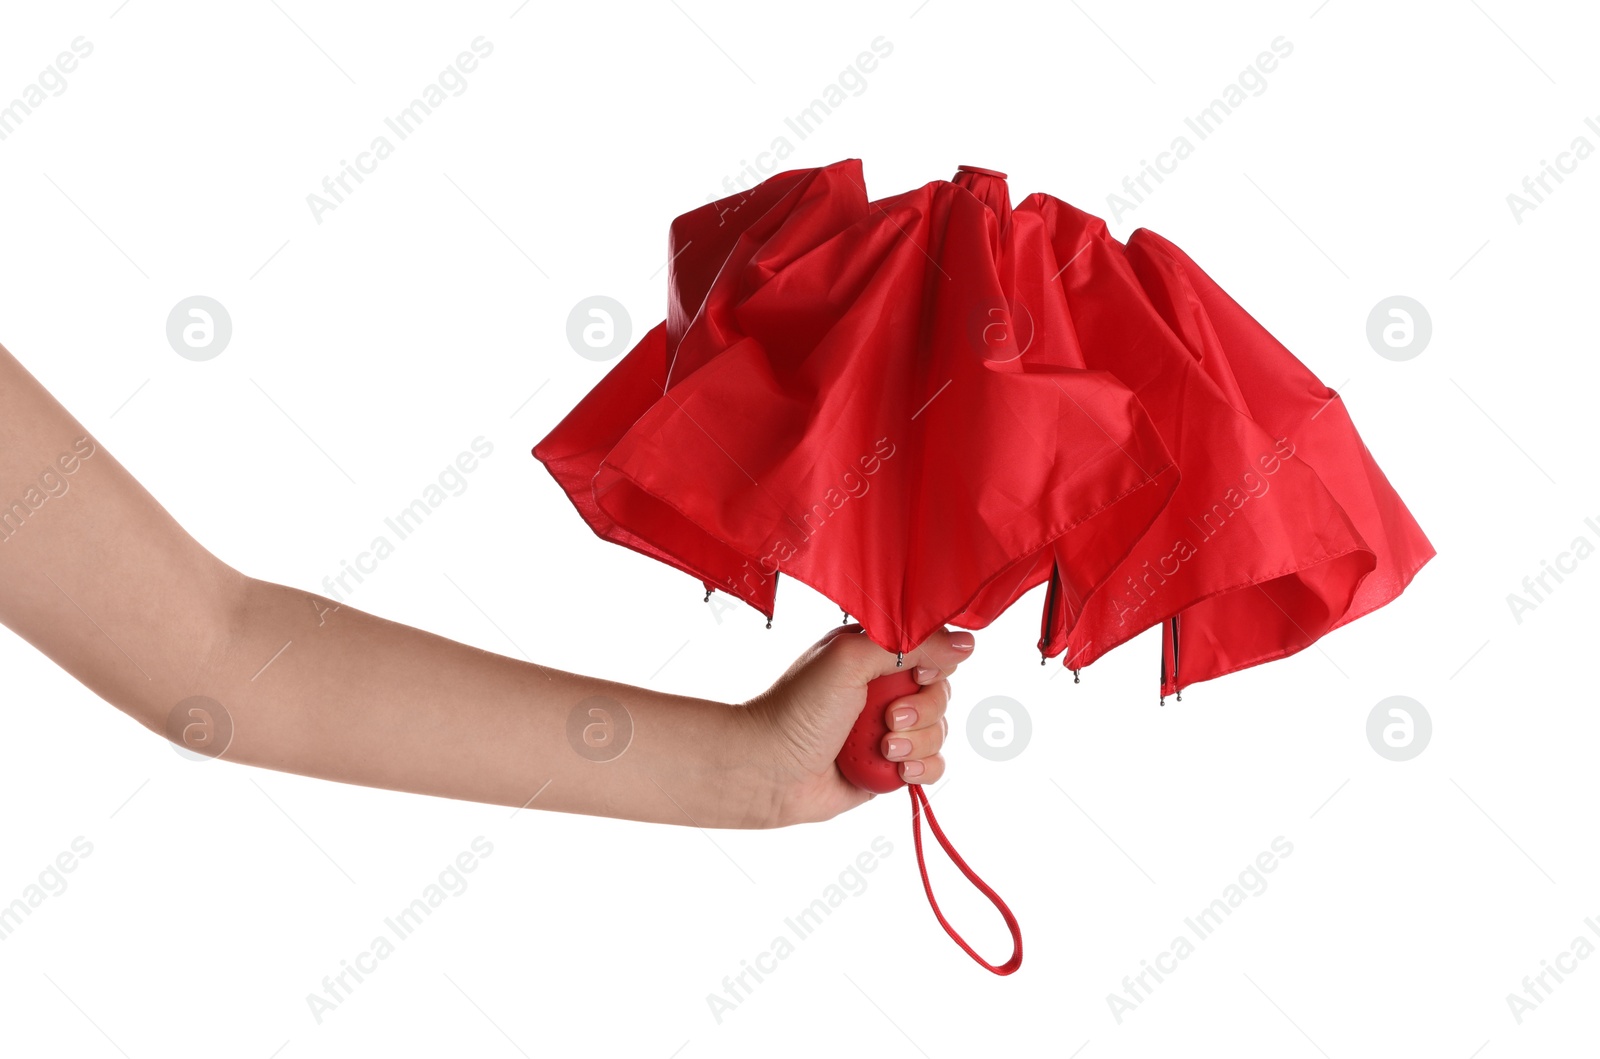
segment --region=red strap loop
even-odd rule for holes
[[[927,897],[937,919],[949,936],[979,965],[998,975],[1009,975],[1020,967],[1022,959],[1022,939],[1018,922],[1001,897],[972,870],[954,849],[936,820],[925,792],[920,784],[907,784],[912,803],[912,828],[919,868]],[[927,817],[929,827],[942,848],[967,879],[998,909],[1005,921],[1012,937],[1013,951],[1009,959],[997,966],[986,961],[960,936],[943,915],[934,896],[925,863],[920,822],[923,815]]]

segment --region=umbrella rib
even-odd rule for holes
[[[1045,603],[1045,620],[1042,640],[1044,650],[1048,650],[1052,636],[1054,621],[1054,605],[1059,575],[1059,564],[1053,560],[1051,573],[1049,578]],[[1045,657],[1042,655],[1041,665]]]

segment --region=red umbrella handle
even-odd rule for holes
[[[883,742],[889,731],[886,720],[886,708],[893,701],[916,694],[920,689],[909,667],[868,682],[866,705],[857,719],[836,760],[841,772],[853,785],[875,793],[887,793],[905,785],[899,774],[898,764],[882,757]]]
[[[866,704],[835,760],[841,772],[853,785],[879,794],[907,785],[911,796],[913,834],[919,868],[926,895],[938,921],[953,940],[979,964],[997,975],[1009,975],[1020,967],[1022,956],[1022,938],[1017,920],[1000,896],[967,865],[946,837],[934,815],[926,794],[921,785],[908,785],[900,778],[897,764],[882,757],[881,749],[888,729],[885,717],[887,706],[895,700],[915,694],[920,688],[907,669],[875,679],[868,684]],[[926,867],[920,823],[925,815],[934,837],[960,871],[1001,913],[1012,937],[1013,949],[1010,959],[999,965],[986,962],[957,932],[945,918],[936,901]]]

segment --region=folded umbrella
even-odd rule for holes
[[[1345,511],[1349,481],[1332,491],[1311,461],[1284,451],[1281,437],[1297,421],[1273,405],[1272,363],[1222,374],[1200,316],[1174,310],[1200,278],[1144,246],[1118,244],[1099,220],[1045,194],[1012,207],[1003,173],[971,166],[912,191],[869,201],[857,159],[789,172],[680,216],[671,225],[668,315],[533,449],[597,535],[664,561],[772,617],[780,573],[828,595],[881,647],[903,654],[945,624],[982,629],[1031,588],[1049,582],[1040,650],[1078,668],[1146,628],[1184,621],[1184,675],[1217,676],[1259,645],[1228,623],[1257,617],[1251,604],[1210,609],[1212,600],[1247,599],[1246,585],[1288,609],[1296,640],[1275,620],[1264,640],[1298,650],[1374,597],[1363,587],[1393,552],[1391,540],[1369,543],[1370,513]],[[1021,932],[1005,903],[964,864],[939,828],[920,786],[910,785],[913,831],[925,889],[940,924],[981,966],[1006,975],[1021,965]],[[921,817],[959,868],[1000,910],[1013,937],[1012,957],[997,966],[982,959],[940,914],[923,862]],[[904,784],[881,754],[886,704],[918,689],[908,672],[877,679],[837,762],[847,780],[880,793]],[[1320,464],[1353,458],[1336,437],[1315,449]],[[1221,306],[1208,288],[1201,303]]]

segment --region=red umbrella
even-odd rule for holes
[[[1378,558],[1312,467],[1276,450],[1273,430],[1203,365],[1102,222],[1044,194],[1012,208],[1002,173],[971,166],[912,191],[869,202],[856,158],[820,168],[792,171],[678,217],[671,226],[668,314],[534,450],[597,534],[666,562],[772,616],[776,582],[783,572],[829,596],[883,648],[904,653],[945,624],[982,629],[1034,586],[1049,581],[1042,651],[1072,647],[1067,664],[1081,665],[1145,628],[1247,585],[1293,580],[1311,607],[1347,615]],[[872,682],[866,707],[837,761],[846,779],[875,792],[903,785],[880,752],[886,704],[917,689],[908,672]],[[1152,578],[1144,564],[1213,498],[1228,506],[1243,474],[1271,474],[1275,498],[1231,511],[1226,540]],[[957,865],[1000,909],[1013,935],[1013,956],[1000,966],[984,962],[943,919],[923,868],[925,890],[943,927],[979,964],[1004,975],[1021,965],[1021,935],[1008,908],[952,851],[917,785],[909,786],[920,866],[922,815]],[[1145,578],[1151,598],[1119,605],[1117,595]],[[1205,676],[1213,659],[1202,650],[1184,668]],[[1201,615],[1194,627],[1220,638],[1229,632]]]

